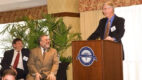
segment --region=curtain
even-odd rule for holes
[[[90,11],[103,9],[102,8],[103,3],[107,1],[108,0],[79,0],[79,11],[81,12]],[[125,6],[135,5],[138,4],[142,4],[142,0],[109,0],[113,2],[116,7]]]
[[[124,47],[125,59],[123,63],[124,80],[142,80],[142,35],[141,37],[142,31],[142,5],[136,5],[134,6],[124,7],[120,7],[115,9],[115,13],[119,16],[123,17],[125,20],[125,34],[122,40]]]

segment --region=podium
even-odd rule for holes
[[[114,42],[110,41],[102,40],[90,40],[88,41],[73,41],[72,43],[72,47],[73,65],[73,80],[123,80],[122,60],[122,45],[119,43]]]

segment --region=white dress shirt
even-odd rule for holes
[[[22,54],[20,50],[19,54],[20,53],[19,61],[17,67],[18,68],[24,70],[23,63]],[[19,53],[15,50],[14,49],[14,53],[11,64],[13,67],[17,54]]]
[[[41,47],[42,56],[44,53],[44,48]]]

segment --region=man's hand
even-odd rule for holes
[[[47,79],[52,80],[56,80],[56,78],[54,74],[52,73],[50,73],[47,78]]]
[[[10,67],[16,74],[17,76],[17,73],[16,68],[15,70],[12,66]]]
[[[35,80],[40,80],[41,76],[39,73],[36,73]]]
[[[114,41],[114,38],[113,38],[109,36],[104,39],[107,40]]]

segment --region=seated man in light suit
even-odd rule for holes
[[[101,38],[101,40],[108,40],[117,42],[122,43],[121,40],[121,39],[123,36],[125,31],[124,26],[125,21],[122,17],[118,17],[118,16],[114,14],[114,6],[112,2],[111,1],[107,1],[107,2],[103,4],[103,10],[102,10],[105,17],[106,18],[102,18],[99,23],[98,28],[93,32],[95,33],[93,33],[89,36],[88,40],[96,40],[97,38]],[[124,55],[123,58],[124,60]]]
[[[27,80],[42,80],[40,79],[45,80],[56,80],[56,76],[55,76],[57,72],[59,64],[59,58],[56,50],[52,48],[50,48],[50,40],[48,35],[42,35],[41,37],[40,35],[39,42],[40,46],[31,50],[31,51],[28,63],[29,74],[27,76]]]

